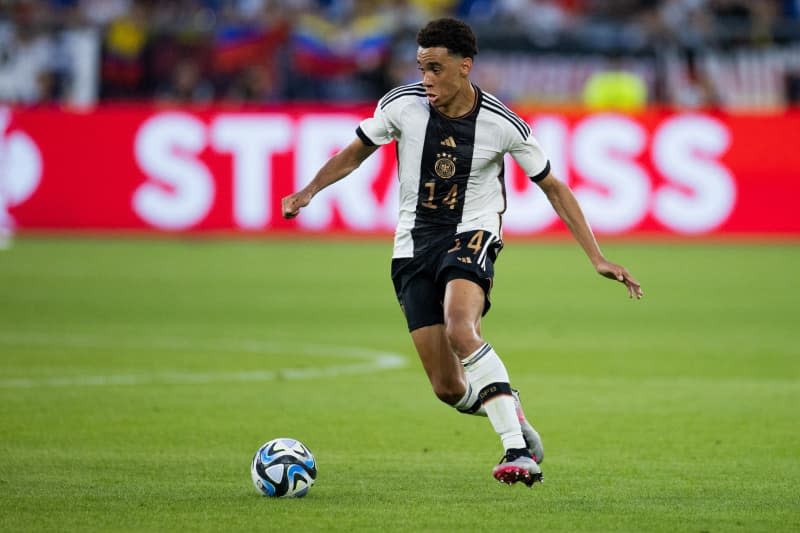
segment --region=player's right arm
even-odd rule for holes
[[[312,198],[321,190],[342,179],[359,167],[362,162],[379,148],[379,146],[367,146],[360,138],[356,138],[353,142],[331,158],[323,165],[309,184],[301,190],[282,199],[282,213],[284,218],[294,218],[302,208],[309,204]]]
[[[323,165],[309,184],[301,190],[282,199],[282,212],[285,219],[296,217],[301,209],[306,206],[319,191],[342,179],[359,167],[361,163],[381,146],[397,138],[399,129],[395,122],[402,116],[403,104],[411,96],[424,97],[425,89],[419,84],[411,84],[392,90],[379,101],[372,116],[362,121],[356,131],[357,138]]]

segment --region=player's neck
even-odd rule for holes
[[[454,98],[445,106],[437,108],[438,111],[449,118],[459,118],[468,115],[474,109],[477,98],[477,92],[470,81],[466,80],[462,88]]]

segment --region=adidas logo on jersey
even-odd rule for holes
[[[455,148],[456,144],[452,136],[448,136],[446,139],[442,140],[440,144],[446,146],[453,148]]]

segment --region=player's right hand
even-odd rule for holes
[[[301,209],[307,205],[310,201],[308,195],[299,192],[291,195],[287,196],[282,199],[282,216],[286,219],[290,219],[296,217]]]

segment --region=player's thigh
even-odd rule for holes
[[[443,307],[443,311],[446,325],[455,323],[471,325],[477,329],[484,310],[486,295],[485,289],[474,277],[457,270],[452,270],[447,277]]]
[[[449,313],[459,313],[459,318],[463,317],[464,312],[471,313],[476,299],[480,300],[479,309],[479,316],[485,315],[491,307],[490,295],[494,274],[494,263],[502,246],[500,239],[489,231],[475,230],[456,235],[453,244],[443,256],[437,274],[437,283],[445,289],[444,312],[446,321]],[[452,285],[459,290],[449,289],[450,295],[447,294],[447,287]]]

